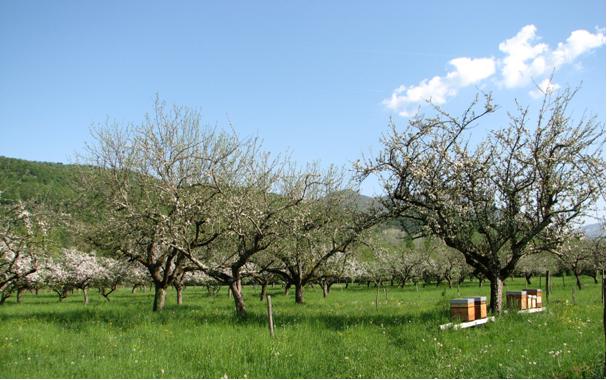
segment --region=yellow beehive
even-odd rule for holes
[[[450,310],[452,319],[459,319],[465,322],[474,321],[475,319],[475,314],[474,299],[470,298],[465,298],[461,299],[454,299],[450,300]]]
[[[533,295],[537,297],[536,302],[536,307],[539,308],[543,307],[542,298],[542,289],[524,289],[524,291],[526,291],[528,295]]]
[[[507,307],[519,310],[527,310],[527,295],[526,291],[508,291],[506,295],[507,297]]]
[[[485,296],[481,296],[479,297],[474,297],[475,320],[476,319],[483,319],[487,317],[487,309],[486,298]]]

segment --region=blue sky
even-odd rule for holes
[[[574,103],[580,113],[585,110],[605,121],[605,3],[601,1],[478,1],[366,1],[276,1],[272,2],[132,1],[4,1],[0,2],[0,155],[42,161],[69,162],[89,138],[89,127],[110,118],[122,122],[137,122],[151,109],[156,92],[166,101],[200,109],[206,124],[223,127],[231,123],[241,136],[259,135],[272,152],[290,151],[299,162],[318,160],[348,166],[362,154],[379,150],[379,135],[385,131],[390,115],[400,124],[429,95],[449,110],[460,110],[478,90],[493,91],[498,104],[507,110],[516,98],[526,105],[538,103],[530,92],[554,71],[553,86],[583,86]],[[372,183],[361,189],[368,194],[378,191]],[[499,117],[485,128],[499,128]]]

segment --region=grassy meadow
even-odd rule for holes
[[[245,294],[249,315],[239,320],[234,314],[232,301],[224,287],[215,297],[208,295],[205,288],[187,288],[184,292],[184,305],[176,306],[174,292],[169,292],[167,308],[161,313],[151,313],[152,292],[121,289],[107,302],[91,290],[91,304],[83,306],[81,294],[75,293],[59,304],[53,293],[42,292],[37,296],[27,293],[20,305],[11,298],[0,310],[0,378],[96,378],[103,377],[134,378],[336,378],[543,378],[566,377],[605,378],[605,338],[600,286],[585,278],[583,291],[576,291],[576,305],[572,301],[573,278],[568,278],[564,286],[560,278],[555,278],[547,312],[535,314],[507,314],[484,326],[456,331],[440,331],[438,325],[448,322],[448,299],[458,297],[457,290],[440,287],[388,287],[387,292],[381,291],[377,310],[375,305],[376,289],[364,286],[334,287],[326,300],[319,288],[306,288],[305,305],[295,305],[292,294],[284,296],[278,287],[272,289],[276,337],[269,338],[264,305],[257,296],[259,288],[246,287]],[[490,287],[471,282],[460,288],[461,296],[488,295]],[[508,280],[506,290],[519,290],[525,287],[523,279]]]

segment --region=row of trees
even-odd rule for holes
[[[523,265],[522,259],[552,251],[564,264],[569,256],[565,237],[573,235],[575,223],[603,194],[604,170],[601,139],[604,129],[593,119],[574,122],[566,112],[573,93],[566,91],[557,96],[547,95],[533,123],[526,107],[511,115],[508,127],[490,132],[481,143],[469,144],[470,129],[496,110],[489,95],[482,106],[475,102],[458,118],[437,108],[437,116],[412,118],[403,132],[392,124],[390,133],[383,138],[384,149],[379,155],[356,164],[358,180],[378,175],[387,193],[376,204],[361,206],[354,182],[348,179],[344,171],[312,164],[301,168],[286,156],[274,156],[264,151],[258,139],[241,139],[235,134],[201,127],[199,114],[187,108],[169,107],[159,101],[141,124],[125,126],[110,124],[96,128],[84,159],[80,205],[84,216],[70,221],[70,225],[103,256],[115,257],[119,266],[134,262],[146,270],[155,290],[153,311],[163,310],[168,287],[175,286],[179,295],[187,277],[196,272],[230,287],[238,315],[247,313],[241,287],[247,276],[263,287],[279,278],[287,289],[294,286],[296,303],[304,302],[304,285],[319,282],[327,294],[334,281],[355,277],[374,282],[389,280],[457,283],[472,275],[491,283],[491,310],[501,311],[503,281]],[[15,275],[15,262],[30,257],[32,271],[39,269],[39,253],[44,251],[44,223],[34,223],[19,204],[3,227],[0,291],[4,292],[24,274]],[[371,233],[373,227],[387,220],[398,220],[406,234],[393,241]]]
[[[238,315],[246,312],[242,291],[242,279],[249,267],[253,266],[279,276],[295,288],[297,302],[303,302],[303,288],[332,258],[348,251],[359,242],[365,231],[382,219],[377,209],[360,209],[355,201],[356,193],[341,171],[331,168],[322,171],[317,164],[300,168],[287,157],[275,157],[264,151],[257,139],[240,140],[235,134],[200,128],[199,114],[191,110],[177,107],[170,109],[157,100],[154,114],[147,117],[141,125],[128,127],[106,126],[95,131],[96,142],[88,148],[87,160],[95,169],[86,187],[97,191],[93,205],[86,205],[101,221],[93,231],[88,225],[85,232],[95,245],[144,266],[149,272],[155,287],[153,310],[162,310],[167,289],[187,272],[198,270],[230,287]]]
[[[484,278],[466,263],[462,255],[434,239],[397,246],[384,244],[380,247],[374,247],[374,256],[364,261],[355,256],[342,253],[334,256],[320,267],[313,278],[307,281],[306,285],[316,284],[322,287],[324,298],[335,283],[357,283],[385,287],[387,282],[392,286],[404,287],[406,283],[438,286],[444,282],[450,287],[461,284],[468,278],[478,277],[480,287]],[[111,294],[120,286],[129,286],[133,289],[152,286],[150,274],[144,267],[136,263],[80,252],[74,249],[64,249],[57,258],[38,256],[34,261],[29,255],[21,256],[14,260],[13,278],[0,294],[0,304],[4,303],[11,295],[16,294],[17,302],[21,301],[23,292],[46,288],[55,292],[60,302],[75,290],[81,291],[85,305],[89,303],[89,289],[96,289],[108,302]],[[532,276],[542,276],[547,270],[556,275],[568,273],[574,274],[578,288],[582,288],[580,276],[584,274],[592,276],[596,284],[598,272],[604,268],[604,250],[599,246],[604,243],[604,238],[578,238],[579,240],[568,240],[558,255],[548,253],[525,256],[519,263],[516,274],[525,277],[530,286]],[[287,293],[292,284],[291,279],[278,274],[289,268],[269,265],[261,268],[253,261],[243,270],[243,281],[261,286],[260,299],[264,299],[268,284],[281,283]],[[223,284],[197,269],[192,268],[174,281],[172,285],[176,289],[177,304],[183,304],[182,292],[186,285],[206,286],[212,295]],[[295,295],[296,302],[303,302],[303,290]],[[383,230],[384,235],[391,230]]]

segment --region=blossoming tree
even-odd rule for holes
[[[475,102],[458,118],[436,107],[437,115],[430,117],[417,116],[410,119],[406,128],[402,131],[392,124],[389,133],[382,138],[383,148],[379,155],[357,166],[362,178],[375,173],[382,179],[386,192],[384,203],[394,214],[424,227],[416,232],[437,235],[449,246],[461,252],[470,265],[485,275],[491,284],[490,310],[501,312],[503,280],[514,271],[518,262],[525,254],[558,244],[561,227],[571,224],[594,204],[603,188],[605,163],[601,155],[603,127],[593,118],[576,121],[569,116],[568,107],[575,91],[566,90],[559,93],[546,94],[534,120],[530,109],[519,106],[517,112],[509,115],[508,127],[494,130],[477,144],[469,143],[469,130],[496,110],[490,96],[486,96],[484,107]]]

